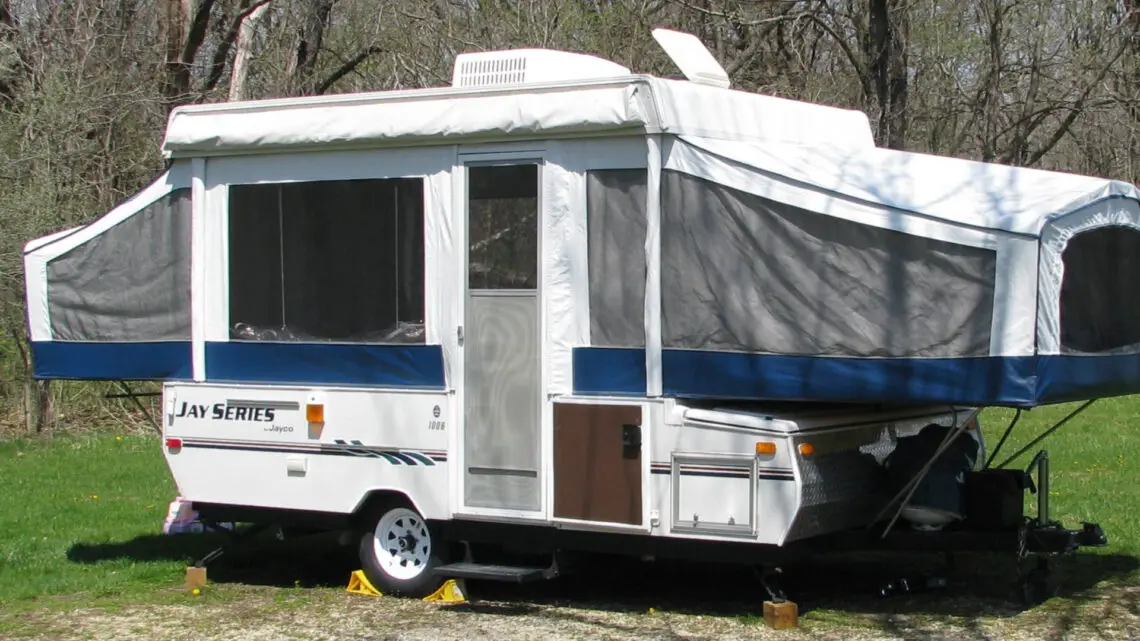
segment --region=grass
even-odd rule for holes
[[[1098,401],[1008,466],[1025,468],[1039,449],[1048,449],[1051,467],[1050,505],[1052,518],[1060,520],[1068,527],[1078,527],[1081,521],[1099,522],[1109,536],[1110,545],[1097,553],[1140,556],[1140,522],[1135,515],[1140,506],[1140,397],[1123,397]],[[1003,460],[1076,408],[1079,403],[1024,411],[1015,432],[998,457]],[[989,448],[995,447],[1002,432],[1014,415],[1014,411],[990,409],[983,414],[982,420]],[[1028,499],[1027,513],[1035,513],[1036,496]]]
[[[107,597],[169,585],[185,566],[185,559],[161,558],[140,560],[124,556],[93,562],[106,551],[142,535],[161,533],[162,520],[175,491],[155,437],[101,435],[96,437],[65,437],[50,441],[17,441],[0,443],[0,560],[0,603],[25,601],[46,596],[85,593],[94,597]]]
[[[179,590],[185,566],[210,548],[215,540],[210,536],[162,537],[161,523],[175,490],[155,437],[102,435],[62,436],[50,441],[0,441],[0,592],[0,614],[53,606],[147,604],[187,599]],[[1053,517],[1074,528],[1083,520],[1101,522],[1111,541],[1108,548],[1081,554],[1092,560],[1103,557],[1105,564],[1082,563],[1089,587],[1106,579],[1118,585],[1138,584],[1134,562],[1123,572],[1118,559],[1140,556],[1140,520],[1133,517],[1140,500],[1140,397],[1100,401],[1040,445],[1050,450],[1053,482],[1051,493]],[[258,589],[247,584],[289,586],[272,594],[272,601],[294,604],[327,596],[328,591],[296,589],[315,585],[338,586],[343,568],[337,567],[328,582],[314,581],[304,559],[264,559],[252,562],[275,567],[280,576],[269,582],[248,581],[241,575],[217,582],[197,603],[216,604],[234,595]],[[1003,450],[1003,459],[1075,408],[1075,404],[1025,412],[1016,431]],[[992,449],[1014,412],[1007,410],[987,410],[981,419]],[[842,607],[822,609],[811,615],[823,624],[832,619],[850,624]],[[1013,464],[1024,468],[1039,448],[1033,448]],[[1034,513],[1034,500],[1031,496],[1026,511]]]

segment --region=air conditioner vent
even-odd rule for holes
[[[589,55],[540,49],[522,49],[515,50],[467,53],[457,56],[453,71],[452,86],[461,87],[497,86],[566,81],[604,79],[630,75],[629,69],[615,63]]]
[[[457,86],[480,86],[491,85],[520,84],[525,81],[526,75],[527,58],[523,56],[465,60],[458,63],[459,68],[457,76],[458,82]]]

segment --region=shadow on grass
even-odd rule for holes
[[[917,638],[913,615],[957,616],[967,638],[986,638],[977,625],[980,617],[1010,617],[1026,610],[1015,589],[1019,565],[1008,555],[958,554],[955,567],[948,572],[942,556],[913,554],[879,555],[847,555],[827,555],[784,568],[783,586],[803,615],[817,612],[820,622],[836,618],[845,624],[867,625],[908,638]],[[647,612],[649,608],[676,613],[726,617],[760,618],[767,595],[750,568],[671,561],[648,563],[621,557],[592,556],[584,558],[574,571],[555,581],[526,585],[468,582],[473,603],[447,607],[503,616],[522,616],[543,612],[543,616],[574,616],[569,612],[544,610],[543,606],[553,605],[621,612]],[[238,545],[208,566],[211,582],[283,587],[344,587],[351,572],[359,567],[354,546],[338,546],[334,535],[315,535],[280,541],[266,532]],[[227,540],[217,535],[147,536],[120,543],[75,544],[67,555],[72,562],[86,564],[115,559],[191,563]],[[1054,560],[1054,574],[1059,587],[1058,595],[1070,599],[1064,607],[1075,607],[1097,596],[1092,589],[1102,582],[1124,582],[1140,570],[1140,558],[1118,554],[1076,554]],[[918,579],[930,575],[947,578],[945,588],[881,598],[878,590],[899,577]],[[1118,606],[1140,613],[1139,602]],[[1028,570],[1030,559],[1020,565]]]
[[[274,587],[344,587],[352,571],[357,569],[355,547],[345,548],[337,545],[335,535],[323,534],[278,540],[269,532],[262,532],[234,545],[227,545],[232,539],[219,534],[143,535],[127,541],[114,543],[77,543],[67,551],[68,561],[81,564],[93,564],[112,560],[127,559],[140,562],[174,562],[192,565],[218,547],[226,545],[224,554],[208,564],[209,581],[219,583],[236,583]]]

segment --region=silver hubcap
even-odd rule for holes
[[[398,580],[410,580],[420,575],[426,570],[431,554],[431,539],[426,523],[416,512],[405,508],[396,508],[389,511],[382,517],[375,530],[373,543],[375,556],[382,570],[390,576]]]

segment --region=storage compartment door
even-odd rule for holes
[[[702,534],[755,537],[757,524],[756,515],[757,460],[755,456],[714,456],[695,454],[674,453],[672,460],[672,486],[673,502],[671,531],[676,534]]]
[[[642,503],[642,468],[641,441],[642,407],[635,405],[611,405],[556,403],[554,409],[554,518],[637,525],[643,524]]]

